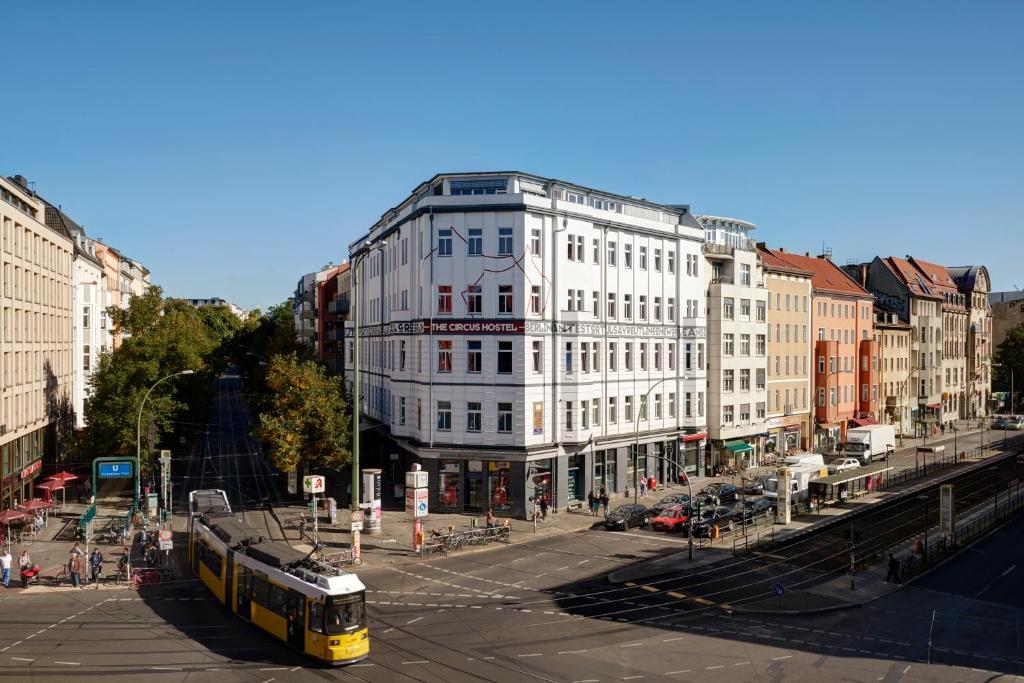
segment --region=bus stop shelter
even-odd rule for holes
[[[883,463],[879,463],[851,470],[848,470],[810,481],[808,485],[812,506],[827,506],[841,503],[846,501],[869,493],[882,485],[888,472],[895,468]]]

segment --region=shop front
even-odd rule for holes
[[[34,483],[41,472],[46,426],[0,446],[0,457],[2,461],[2,509],[9,509],[32,498],[34,494]]]
[[[736,439],[725,441],[721,452],[723,464],[728,468],[738,470],[746,469],[754,464],[755,449],[748,439]]]
[[[815,427],[815,434],[814,443],[816,451],[822,453],[836,452],[840,443],[841,437],[841,429],[839,424],[835,423],[819,422]]]
[[[703,476],[705,467],[705,443],[707,436],[704,432],[694,434],[684,434],[679,437],[680,461],[683,471],[688,476]]]
[[[803,431],[804,423],[800,421],[794,421],[787,423],[784,418],[775,418],[775,424],[769,423],[769,429],[765,437],[764,450],[765,462],[781,461],[786,455],[803,450],[806,439]]]

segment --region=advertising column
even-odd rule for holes
[[[370,536],[382,533],[381,522],[381,502],[382,484],[381,479],[382,469],[362,469],[362,506],[366,514],[364,530]]]

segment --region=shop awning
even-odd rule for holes
[[[853,424],[860,427],[878,424],[876,421],[869,418],[855,418],[848,420]]]
[[[689,442],[700,441],[705,440],[707,436],[706,433],[701,433],[697,434],[684,434],[679,437],[682,442]]]
[[[734,453],[741,453],[750,452],[754,450],[752,446],[742,441],[737,440],[724,443],[725,447]]]

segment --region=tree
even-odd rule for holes
[[[296,353],[272,356],[266,372],[266,381],[269,394],[266,409],[260,414],[256,434],[265,444],[272,463],[279,471],[324,467],[340,468],[350,461],[350,416],[339,379],[327,374],[321,365],[310,359],[304,359]]]
[[[1010,329],[1003,341],[997,348],[994,355],[993,390],[1000,391],[1011,391],[1011,374],[1012,372],[1013,387],[1018,393],[1024,383],[1024,325],[1019,325]]]

